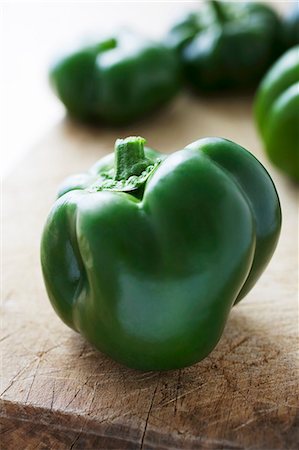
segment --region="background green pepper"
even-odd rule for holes
[[[117,36],[72,52],[61,58],[54,64],[50,71],[50,77],[51,83],[57,95],[64,104],[70,115],[80,120],[110,124],[124,124],[140,118],[153,111],[167,102],[177,93],[180,83],[179,65],[175,53],[161,43],[157,43],[128,32],[123,32]]]
[[[299,44],[284,54],[274,65],[266,75],[262,82],[256,95],[255,106],[255,118],[268,155],[272,162],[287,174],[299,182]]]
[[[294,46],[299,44],[299,3],[296,4],[296,5],[284,19],[283,24],[283,39],[286,50],[287,49]]]
[[[144,139],[131,137],[116,142],[115,155],[109,155],[98,162],[88,173],[69,178],[63,186],[46,222],[41,242],[41,262],[48,295],[56,312],[66,324],[78,331],[100,350],[127,366],[145,370],[166,370],[190,365],[202,359],[210,353],[220,338],[232,306],[243,297],[256,281],[271,258],[279,236],[281,217],[279,201],[272,180],[262,165],[248,152],[236,144],[220,138],[208,138],[200,140],[169,156],[144,147]]]
[[[255,85],[282,50],[280,40],[281,24],[278,16],[271,7],[261,3],[227,2],[222,2],[211,0],[198,14],[192,13],[171,29],[166,40],[169,46],[177,49],[180,55],[186,78],[194,88],[204,91],[232,88],[243,88]]]

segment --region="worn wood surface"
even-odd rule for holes
[[[29,154],[4,183],[3,228],[3,292],[1,353],[2,357],[1,418],[2,422],[1,439],[3,449],[203,449],[298,449],[298,363],[295,356],[298,325],[298,201],[296,188],[265,160],[251,117],[251,98],[196,99],[184,94],[167,109],[134,127],[117,130],[91,130],[66,122],[60,124]],[[59,320],[49,304],[42,280],[39,261],[39,246],[41,230],[59,184],[66,176],[86,169],[98,158],[112,150],[115,137],[138,133],[147,138],[149,146],[169,153],[203,136],[218,135],[234,140],[249,149],[265,163],[277,184],[283,208],[283,228],[278,248],[267,270],[256,286],[243,302],[233,310],[221,341],[208,358],[192,367],[167,373],[144,373],[126,369],[95,350]]]

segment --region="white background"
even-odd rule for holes
[[[0,99],[1,147],[1,175],[10,173],[13,166],[64,114],[64,109],[52,93],[48,85],[47,74],[49,65],[54,56],[66,45],[88,35],[115,32],[122,26],[128,26],[148,36],[160,37],[175,20],[187,11],[197,9],[198,1],[157,1],[144,2],[110,1],[50,1],[21,2],[1,1],[1,34],[0,38],[1,52],[1,95]]]

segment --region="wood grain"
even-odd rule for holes
[[[168,108],[146,122],[121,130],[98,130],[86,129],[66,121],[58,125],[20,164],[4,183],[3,212],[3,285],[1,353],[2,357],[1,418],[2,422],[1,441],[3,449],[285,449],[296,449],[298,444],[298,362],[296,358],[298,325],[298,194],[295,187],[272,167],[265,159],[251,119],[251,98],[230,99],[225,97],[217,99],[191,98],[185,93]],[[277,250],[266,272],[246,299],[232,311],[222,339],[210,356],[194,366],[178,371],[155,373],[145,373],[126,369],[92,348],[77,334],[62,324],[51,308],[44,289],[39,262],[39,246],[42,227],[56,193],[57,186],[66,176],[86,169],[97,159],[112,150],[115,138],[132,134],[141,135],[148,139],[148,145],[169,153],[203,136],[218,135],[231,139],[248,148],[266,164],[277,185],[283,209],[283,230]]]

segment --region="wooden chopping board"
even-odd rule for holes
[[[295,187],[266,160],[252,122],[251,99],[246,97],[212,99],[194,98],[185,93],[168,108],[146,121],[125,129],[113,130],[91,130],[65,121],[57,126],[19,165],[4,183],[3,228],[3,288],[1,353],[3,360],[1,399],[2,449],[217,449],[296,449],[298,442],[298,363],[295,356],[298,327],[298,193]],[[208,136],[221,136],[235,141],[252,151],[268,168],[278,188],[283,210],[283,228],[277,251],[266,271],[254,289],[232,312],[221,341],[208,358],[192,367],[171,372],[145,373],[127,369],[95,350],[59,320],[49,304],[42,279],[39,260],[39,247],[41,231],[49,209],[55,198],[57,186],[68,175],[88,169],[96,160],[112,150],[116,138],[134,134],[144,136],[148,141],[148,145],[165,152],[172,152],[201,137]]]

